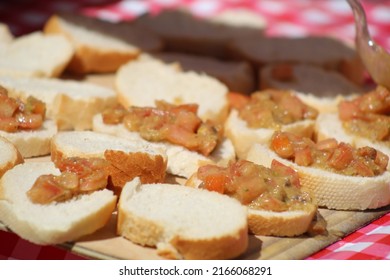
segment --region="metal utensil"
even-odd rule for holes
[[[359,54],[368,72],[376,83],[390,89],[390,54],[383,48],[376,43],[371,37],[368,30],[367,22],[365,12],[359,0],[347,0],[353,11],[356,29],[356,46]]]

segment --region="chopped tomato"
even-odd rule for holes
[[[241,109],[248,103],[250,99],[249,96],[244,95],[244,94],[233,92],[229,92],[227,96],[229,105],[232,108],[240,110]]]
[[[86,159],[74,157],[58,160],[55,165],[60,169],[61,174],[57,176],[53,175],[43,175],[38,177],[32,188],[27,193],[32,202],[42,204],[46,204],[55,201],[63,201],[71,198],[74,196],[81,194],[89,193],[93,191],[105,188],[107,186],[108,178],[108,174],[107,170],[108,162],[103,159],[95,158]]]
[[[284,176],[288,177],[291,183],[291,185],[298,187],[300,187],[300,181],[298,173],[292,168],[283,164],[280,162],[276,160],[272,160],[271,165],[271,170],[273,171],[280,176]]]
[[[352,146],[348,144],[344,143],[340,143],[340,144],[334,151],[328,162],[328,165],[338,170],[342,170],[348,167],[348,165],[352,162],[353,158],[353,155]]]
[[[302,166],[310,166],[313,161],[311,149],[310,147],[304,147],[306,148],[296,150],[295,153],[295,155],[294,162]]]
[[[44,103],[38,100],[33,97],[28,97],[26,104],[19,100],[14,98],[8,97],[8,92],[3,88],[1,88],[0,95],[0,130],[8,132],[15,132],[19,129],[37,129],[41,127],[43,123],[46,108]]]
[[[125,112],[123,117],[118,118],[108,116],[111,111],[107,111],[107,116],[102,120],[108,123],[112,122],[112,119],[116,121],[121,118],[124,125],[128,130],[138,132],[142,138],[153,142],[165,141],[182,146],[192,151],[198,152],[206,156],[210,155],[217,145],[222,136],[220,127],[208,121],[203,122],[201,118],[197,115],[198,105],[192,104],[173,105],[164,101],[156,101],[157,108],[147,107],[131,107]]]
[[[281,133],[275,133],[271,141],[271,147],[277,154],[283,158],[289,158],[293,157],[294,153],[294,148],[292,142],[288,136],[287,134]]]
[[[60,201],[65,199],[65,198],[70,196],[70,192],[66,189],[61,187],[56,181],[54,175],[41,175],[36,181],[33,185],[31,189],[27,193],[28,197],[30,198],[33,203],[42,204],[46,204],[55,201]]]

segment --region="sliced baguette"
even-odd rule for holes
[[[12,168],[16,165],[24,162],[24,160],[22,156],[18,150],[15,146],[15,145],[5,138],[0,136],[0,149],[1,153],[0,162],[0,179],[6,171]]]
[[[248,153],[247,160],[266,166],[270,166],[273,159],[275,159],[286,165],[291,167],[297,171],[299,175],[300,181],[303,187],[309,191],[319,206],[326,207],[330,209],[343,210],[362,210],[379,208],[390,204],[390,172],[387,171],[380,176],[370,177],[348,176],[342,175],[316,168],[310,167],[300,166],[288,160],[283,159],[276,154],[265,144],[254,144]]]
[[[21,237],[34,243],[43,245],[52,244],[56,244],[69,241],[74,241],[83,236],[90,234],[103,227],[108,221],[116,205],[116,198],[111,191],[105,189],[88,194],[79,196],[67,201],[59,203],[54,202],[46,205],[34,204],[28,197],[26,193],[32,186],[35,181],[40,175],[47,174],[59,175],[59,171],[52,162],[27,162],[29,163],[20,164],[5,173],[0,181],[0,220],[15,233]]]
[[[141,184],[140,180],[137,178],[125,185],[118,204],[118,220],[117,229],[118,233],[133,242],[146,246],[156,247],[159,254],[167,258],[184,259],[230,259],[238,256],[246,250],[248,245],[248,233],[246,217],[246,209],[238,202],[226,196],[204,190],[169,184]]]
[[[196,152],[188,150],[182,146],[171,144],[167,142],[149,142],[145,140],[136,132],[130,132],[123,124],[113,125],[104,124],[100,113],[93,118],[93,131],[109,134],[125,138],[131,142],[144,143],[144,145],[150,145],[157,149],[164,150],[167,156],[168,163],[167,164],[167,172],[174,175],[186,178],[190,177],[197,170],[199,166],[209,163],[216,163],[220,165],[227,165],[231,160],[235,159],[235,151],[231,141],[225,137],[208,158]]]
[[[125,107],[134,106],[155,106],[155,100],[162,100],[173,104],[194,103],[199,104],[198,114],[203,120],[212,119],[210,120],[221,121],[226,118],[228,106],[227,99],[228,88],[216,79],[204,74],[198,74],[192,71],[182,72],[177,64],[165,64],[158,60],[143,56],[139,59],[128,63],[122,66],[118,71],[115,78],[115,85],[117,90],[119,102]]]
[[[315,134],[317,139],[320,140],[328,138],[334,138],[340,142],[341,141],[348,143],[356,147],[360,147],[369,146],[374,148],[382,152],[390,157],[390,147],[389,142],[373,141],[367,138],[356,135],[351,134],[346,131],[343,127],[342,123],[338,116],[338,113],[329,113],[327,114],[320,114],[316,120],[315,129]],[[390,163],[387,168],[390,169]]]
[[[297,236],[306,233],[309,229],[317,210],[317,205],[313,203],[307,205],[305,210],[295,210],[279,212],[255,209],[245,206],[247,209],[248,228],[250,233],[256,235],[273,236],[277,236],[281,237],[286,236]],[[202,182],[194,173],[185,183],[185,185],[190,187],[199,188]]]
[[[61,34],[67,37],[72,43],[75,49],[75,53],[68,67],[72,72],[83,74],[94,72],[114,72],[123,64],[135,58],[143,51],[155,51],[162,48],[162,43],[156,35],[145,32],[127,23],[114,23],[98,19],[75,14],[57,14],[49,18],[44,27],[44,32],[48,34]]]
[[[50,143],[51,139],[57,132],[57,126],[53,120],[48,119],[43,122],[42,127],[36,130],[20,130],[16,132],[8,132],[0,130],[0,136],[4,137],[14,144],[24,158],[28,158],[47,155],[50,153]]]
[[[245,121],[239,118],[238,111],[233,109],[230,113],[225,124],[225,133],[227,137],[231,140],[233,144],[238,158],[245,159],[249,150],[254,143],[267,143],[271,138],[275,130],[273,129],[262,128],[256,129],[250,128]],[[307,137],[311,137],[314,130],[315,120],[304,120],[291,124],[282,126],[281,130],[291,132]]]
[[[0,76],[7,75],[17,77],[57,77],[62,73],[72,57],[74,51],[70,42],[63,35],[46,35],[39,31],[19,37],[10,42],[6,47],[0,48]]]
[[[96,114],[101,112],[108,107],[113,106],[117,103],[115,92],[108,88],[90,83],[75,81],[55,79],[33,78],[24,78],[0,77],[0,85],[7,89],[9,96],[21,99],[23,102],[30,95],[45,102],[47,110],[47,117],[55,120],[59,130],[87,130],[92,128],[92,117]]]
[[[116,194],[120,194],[121,189],[127,181],[130,181],[136,177],[140,177],[141,183],[162,183],[165,178],[167,161],[164,150],[158,150],[154,147],[143,142],[132,142],[120,137],[91,131],[68,131],[58,133],[52,138],[51,145],[51,157],[54,162],[70,157],[79,157],[88,158],[95,157],[104,158],[112,164],[108,169],[112,186]]]
[[[1,52],[1,48],[9,44],[14,38],[7,25],[0,23],[0,50]]]

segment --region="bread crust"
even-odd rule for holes
[[[305,190],[309,192],[319,206],[337,210],[357,210],[376,209],[390,204],[390,172],[388,171],[379,176],[371,177],[347,176],[330,172],[316,168],[300,166],[288,160],[281,158],[275,153],[269,149],[267,145],[254,144],[248,154],[246,159],[265,166],[270,166],[273,159],[275,159],[286,165],[291,167],[298,172],[301,184]]]
[[[12,168],[16,165],[24,162],[24,158],[23,157],[19,151],[12,142],[1,136],[0,137],[0,145],[2,152],[2,156],[0,159],[0,178],[2,177],[5,172]],[[4,150],[8,149],[7,153],[8,157],[4,157],[6,151]],[[2,197],[0,193],[0,198]]]
[[[140,50],[134,50],[126,52],[110,49],[100,49],[90,45],[80,44],[74,36],[61,25],[61,20],[57,15],[53,15],[46,23],[44,27],[44,32],[48,34],[63,34],[75,45],[75,53],[67,67],[72,72],[78,74],[83,74],[95,72],[96,73],[101,73],[114,72],[123,64],[135,58],[140,54]]]

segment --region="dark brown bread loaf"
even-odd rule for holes
[[[264,66],[259,73],[259,88],[262,89],[273,88],[277,89],[294,90],[303,93],[309,93],[316,96],[327,97],[334,97],[340,95],[345,95],[358,93],[362,92],[362,88],[351,82],[338,72],[325,70],[325,69],[307,64],[278,64]]]
[[[364,68],[355,50],[349,47],[340,41],[329,37],[321,37],[309,36],[311,37],[294,38],[280,37],[264,38],[242,38],[231,43],[229,47],[230,53],[232,57],[247,60],[260,68],[266,65],[272,64],[283,63],[295,64],[297,63],[314,65],[324,69],[337,71],[350,80],[358,84],[362,84],[364,76]]]
[[[166,46],[166,50],[171,51],[199,54],[223,58],[226,56],[226,45],[233,39],[248,37],[256,38],[262,36],[262,29],[251,27],[237,27],[225,24],[220,24],[202,19],[192,15],[190,13],[180,10],[166,10],[156,15],[147,14],[138,18],[134,22],[135,25],[147,30],[154,32],[162,38]]]
[[[243,61],[225,61],[210,57],[180,53],[174,53],[164,52],[162,53],[158,53],[155,57],[165,62],[170,63],[175,62],[179,63],[184,71],[194,71],[200,73],[205,73],[208,75],[216,78],[226,85],[230,91],[249,94],[256,90],[256,81],[255,72],[249,62]]]

